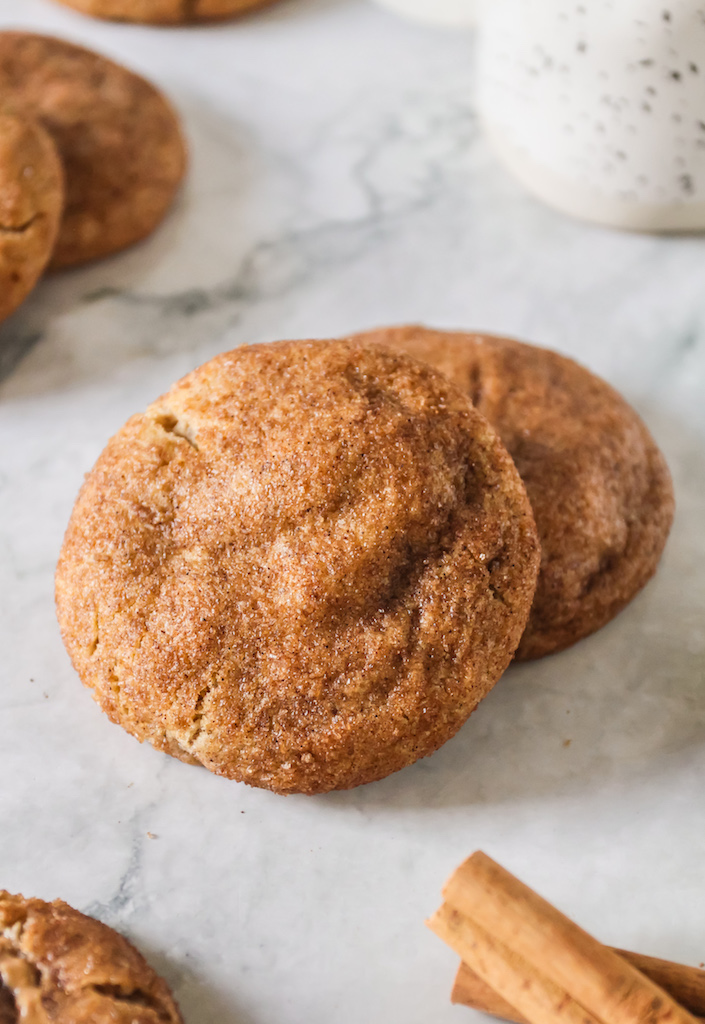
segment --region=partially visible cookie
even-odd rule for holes
[[[149,235],[166,214],[185,171],[186,152],[177,117],[165,99],[147,80],[91,51],[55,38],[15,31],[1,31],[0,36],[0,94],[20,111],[40,120],[55,141],[65,168],[66,208],[50,267],[59,268],[82,264],[125,248]]]
[[[56,239],[64,203],[63,172],[56,148],[46,131],[37,123],[0,110],[0,321],[17,308],[34,286],[48,262]]]
[[[259,8],[271,5],[276,0],[59,0],[64,4],[91,16],[110,20],[157,24],[181,24],[212,20],[221,20],[231,18]]]
[[[12,895],[0,889],[0,1024],[129,1024],[182,1024],[182,1018],[167,986],[128,940],[104,924],[75,910],[59,899],[51,903]]]
[[[555,352],[513,340],[493,336],[435,331],[417,325],[376,330],[357,337],[362,341],[409,353],[437,368],[469,394],[478,410],[493,424],[513,458],[526,487],[534,513],[542,549],[541,570],[529,622],[517,652],[517,659],[530,659],[561,650],[601,628],[625,607],[655,572],[672,523],[674,504],[670,475],[663,457],[638,414],[612,387],[575,362]]]
[[[459,390],[433,369],[402,355],[347,342],[291,342],[246,347],[221,355],[186,377],[114,436],[87,477],[72,514],[56,574],[57,609],[64,641],[82,680],[109,716],[142,741],[222,775],[283,793],[315,793],[373,782],[433,752],[456,732],[506,668],[524,630],[538,573],[538,543],[526,493],[511,459],[486,421]]]

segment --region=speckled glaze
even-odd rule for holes
[[[705,229],[705,2],[699,0],[494,0],[483,7],[479,71],[479,102],[487,129],[499,157],[529,189],[548,203],[573,215],[623,228],[660,231]]]
[[[473,25],[475,18],[475,0],[376,0],[383,6],[395,12],[427,23],[451,26]]]

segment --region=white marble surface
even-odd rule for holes
[[[169,92],[183,113],[194,156],[189,183],[168,224],[143,247],[88,269],[48,279],[0,334],[3,356],[37,339],[0,388],[0,621],[3,668],[0,692],[0,886],[47,898],[58,896],[124,930],[171,980],[189,1024],[436,1024],[480,1018],[447,1003],[456,960],[423,926],[448,872],[468,853],[481,846],[607,941],[698,964],[705,957],[705,239],[632,237],[574,223],[534,203],[496,165],[479,133],[473,104],[471,39],[407,23],[362,0],[291,0],[238,24],[174,32],[100,24],[40,0],[0,0],[0,23],[41,27],[99,47],[149,74]],[[637,601],[602,633],[559,656],[510,671],[453,742],[432,758],[372,787],[321,798],[283,798],[231,783],[140,746],[100,714],[68,665],[54,620],[51,573],[78,484],[112,431],[178,376],[217,351],[248,341],[337,334],[369,325],[410,320],[511,332],[577,356],[618,386],[642,412],[667,454],[677,483],[678,515],[660,574]]]

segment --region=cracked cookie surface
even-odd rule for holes
[[[0,889],[0,1024],[159,1024],[184,1024],[166,983],[153,970],[138,951],[121,935],[102,923],[77,911],[62,901],[47,902],[12,895]]]
[[[530,497],[542,549],[541,570],[529,622],[517,652],[517,659],[536,658],[565,648],[601,628],[630,602],[656,571],[672,522],[674,505],[671,477],[663,457],[638,414],[610,385],[570,359],[553,351],[496,336],[436,331],[417,325],[376,330],[358,336],[361,341],[405,352],[434,366],[469,394],[477,408],[495,427],[515,462]]]
[[[59,0],[65,4],[90,16],[110,20],[157,24],[183,24],[213,20],[222,20],[238,16],[262,7],[269,6],[277,0]]]
[[[91,51],[56,38],[22,32],[4,31],[0,33],[0,93],[20,112],[36,118],[53,137],[65,169],[66,205],[50,266],[54,269],[77,265],[109,255],[147,237],[164,217],[185,174],[186,152],[177,117],[165,98],[148,82],[128,70]]]
[[[57,607],[64,640],[79,675],[109,716],[143,741],[223,775],[280,792],[316,793],[373,782],[432,752],[453,735],[507,667],[524,628],[538,572],[538,545],[528,500],[514,465],[489,425],[460,391],[433,370],[406,357],[344,342],[286,342],[244,347],[218,357],[187,376],[113,437],[89,474],[72,513],[57,571]]]
[[[48,262],[57,236],[64,201],[63,172],[56,148],[46,131],[38,123],[0,110],[0,321],[20,305],[34,286]]]

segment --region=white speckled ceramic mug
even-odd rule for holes
[[[649,231],[692,231],[705,229],[705,0],[489,0],[480,12],[479,103],[484,122],[498,156],[525,186],[544,201],[570,214],[617,227]]]
[[[470,25],[474,23],[475,0],[377,0],[377,2],[395,12],[418,20],[433,24],[452,26]]]

